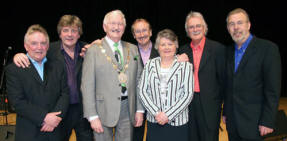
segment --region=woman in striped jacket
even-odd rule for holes
[[[147,111],[148,128],[147,139],[149,141],[156,141],[160,140],[171,141],[178,140],[183,141],[187,141],[188,131],[187,127],[188,117],[188,108],[187,108],[191,101],[193,96],[193,78],[192,65],[188,62],[178,62],[175,54],[178,47],[178,41],[177,37],[174,32],[168,29],[158,32],[155,47],[159,51],[160,57],[155,58],[147,62],[144,68],[139,85],[139,95],[143,105]]]

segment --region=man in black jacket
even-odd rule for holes
[[[225,73],[225,47],[221,44],[215,41],[209,39],[205,37],[207,33],[208,28],[206,23],[201,13],[191,11],[186,18],[185,28],[188,36],[191,38],[191,42],[179,48],[179,54],[185,53],[194,67],[193,71],[194,73],[194,97],[192,102],[190,105],[190,132],[190,140],[201,141],[218,141],[219,128],[220,122],[221,111],[221,107],[223,96]]]
[[[39,25],[31,25],[25,35],[24,45],[27,52],[28,60],[31,64],[30,67],[24,68],[17,67],[14,63],[9,64],[6,69],[7,88],[8,96],[17,114],[15,138],[16,141],[47,141],[51,140],[56,141],[61,141],[61,131],[62,119],[65,118],[69,103],[69,92],[66,77],[65,69],[61,61],[47,59],[46,56],[49,45],[49,38],[45,29]]]
[[[230,12],[227,17],[227,27],[230,34],[235,43],[235,44],[229,47],[227,51],[227,88],[226,97],[224,103],[224,113],[223,120],[226,124],[228,135],[230,141],[244,140],[261,141],[263,140],[262,136],[273,132],[275,119],[278,107],[281,85],[281,63],[279,50],[276,44],[269,41],[256,37],[250,33],[250,29],[251,25],[248,14],[245,10],[238,8]]]
[[[70,93],[70,103],[66,118],[62,120],[64,125],[63,131],[63,135],[64,141],[68,141],[70,137],[73,128],[75,130],[76,136],[78,141],[93,141],[93,133],[89,123],[83,116],[82,94],[80,90],[82,71],[82,66],[83,58],[79,54],[86,43],[79,41],[79,39],[83,32],[81,20],[77,16],[73,15],[63,15],[58,23],[57,29],[59,36],[61,40],[56,42],[51,43],[50,47],[47,54],[47,59],[55,59],[59,60],[64,63],[67,73],[67,82],[69,87]],[[22,54],[17,54],[14,58],[14,62],[19,66],[26,67],[29,65],[26,59],[27,59],[26,55]]]

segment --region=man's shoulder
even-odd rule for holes
[[[267,48],[272,47],[278,48],[278,46],[273,42],[269,40],[257,37],[253,37],[253,42],[254,42],[256,46],[265,47]]]
[[[207,38],[206,39],[206,45],[208,46],[212,46],[212,48],[217,49],[224,49],[225,47],[223,44],[218,41]]]
[[[138,47],[134,44],[130,42],[125,41],[121,41],[124,47],[125,46],[130,47],[136,48]]]
[[[12,62],[6,66],[5,69],[6,73],[8,70],[9,72],[14,71],[21,69],[21,67],[17,67],[14,62]]]

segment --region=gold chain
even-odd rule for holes
[[[117,65],[112,61],[111,57],[106,54],[106,50],[102,47],[103,46],[99,44],[98,46],[101,50],[101,51],[104,55],[106,57],[107,61],[111,63],[113,67],[116,71],[125,72],[127,70],[130,59],[130,49],[131,48],[127,47],[128,54],[127,57],[127,63],[125,64],[123,69],[119,69],[118,66],[119,65]]]

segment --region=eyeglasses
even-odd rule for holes
[[[188,26],[189,29],[198,29],[203,27],[201,24],[198,24],[194,25]]]

